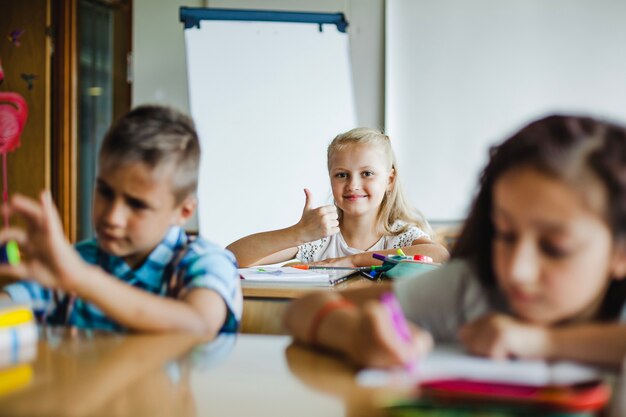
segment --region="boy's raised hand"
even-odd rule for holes
[[[80,267],[83,262],[65,237],[59,216],[53,204],[51,196],[47,190],[41,193],[39,202],[30,198],[19,195],[13,196],[7,209],[11,215],[18,215],[26,222],[26,230],[11,228],[3,229],[0,233],[0,241],[5,242],[10,239],[16,240],[23,255],[22,260],[19,265],[12,265],[6,264],[0,265],[0,273],[17,278],[34,280],[47,287],[58,288],[71,291],[74,285],[73,277],[78,276]]]
[[[313,208],[312,197],[311,191],[305,188],[304,191],[306,200],[301,219],[295,226],[299,231],[299,236],[303,243],[317,240],[324,237],[332,235],[339,232],[339,226],[337,209],[334,205],[330,205]]]

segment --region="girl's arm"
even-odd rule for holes
[[[549,330],[547,354],[547,358],[563,359],[619,366],[626,357],[626,324],[618,323],[590,323],[556,328]]]
[[[448,250],[442,245],[427,238],[421,238],[413,241],[411,246],[403,247],[402,250],[407,256],[420,255],[426,255],[431,257],[435,263],[442,263],[447,262],[450,256]]]
[[[388,311],[377,300],[385,292],[390,291],[390,284],[378,285],[378,286],[340,292],[321,292],[308,295],[292,302],[286,310],[284,317],[286,327],[296,340],[302,343],[321,347],[339,352],[358,365],[380,367],[391,367],[410,363],[418,356],[429,350],[432,345],[432,340],[429,334],[413,327],[411,343],[407,343],[400,339],[391,323]]]
[[[246,267],[265,264],[271,264],[286,261],[294,258],[298,251],[297,246],[304,243],[298,232],[296,226],[283,229],[259,233],[247,236],[236,241],[227,246],[226,249],[232,252],[235,256],[240,267]]]
[[[337,211],[335,206],[331,205],[313,208],[310,190],[304,189],[306,200],[301,219],[298,223],[288,228],[272,231],[259,233],[247,236],[232,243],[227,247],[235,256],[240,266],[244,267],[282,262],[294,258],[297,252],[297,246],[334,234],[339,232]]]
[[[382,262],[372,257],[374,253],[386,255],[397,255],[397,249],[389,249],[385,250],[381,250],[366,252],[339,258],[334,258],[314,263],[317,265],[340,266],[365,266],[380,265]],[[449,253],[443,246],[426,238],[421,238],[413,241],[413,245],[401,248],[404,253],[408,256],[418,255],[425,255],[429,256],[437,263],[443,263],[449,259]]]
[[[549,327],[523,322],[511,316],[500,314],[490,314],[464,326],[460,331],[459,335],[462,342],[470,352],[481,355],[500,359],[510,357],[572,360],[607,365],[619,365],[626,356],[626,324],[616,323],[586,323]]]
[[[449,259],[449,252],[441,245],[434,242],[427,238],[421,238],[412,242],[412,246],[401,247],[402,251],[408,256],[421,255],[426,255],[431,257],[435,263],[443,263]],[[365,252],[360,254],[354,255],[355,266],[365,266],[372,265],[372,253],[378,253],[388,255],[397,255],[397,249],[390,249],[388,250],[369,252]]]

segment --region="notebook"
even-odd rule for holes
[[[291,267],[254,267],[252,268],[242,268],[238,270],[244,286],[255,286],[267,284],[277,285],[292,286],[296,285],[325,287],[335,285],[348,279],[355,275],[358,272],[354,270],[303,270]]]
[[[421,384],[450,379],[464,379],[485,382],[508,384],[519,384],[532,386],[563,385],[586,383],[600,379],[602,375],[601,371],[597,368],[578,363],[567,361],[548,362],[540,360],[509,360],[497,361],[482,357],[473,356],[463,352],[462,348],[455,346],[439,346],[426,357],[418,362],[416,374],[411,374],[402,370],[392,370],[366,369],[359,372],[356,379],[361,385],[370,386],[386,385],[390,383],[409,384],[419,383]]]
[[[600,369],[569,361],[511,360],[498,361],[466,354],[458,347],[445,346],[436,348],[429,356],[419,361],[416,372],[410,373],[404,370],[385,371],[369,369],[359,372],[357,379],[360,385],[369,386],[393,384],[420,385],[414,397],[391,403],[387,410],[394,416],[480,416],[543,416],[560,417],[572,415],[569,411],[576,411],[576,416],[587,416],[586,411],[603,409],[610,398],[611,389],[603,380],[603,374]],[[546,409],[559,412],[545,414]]]

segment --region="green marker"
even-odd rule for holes
[[[16,241],[10,240],[5,244],[1,246],[0,257],[0,263],[8,263],[12,265],[19,265],[20,261],[20,254],[18,245]]]

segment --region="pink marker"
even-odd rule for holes
[[[398,300],[392,292],[386,292],[381,295],[380,301],[387,309],[391,317],[393,327],[400,338],[406,343],[411,343],[411,332]],[[417,365],[416,361],[411,363],[407,364],[407,370],[412,373],[416,373]]]

